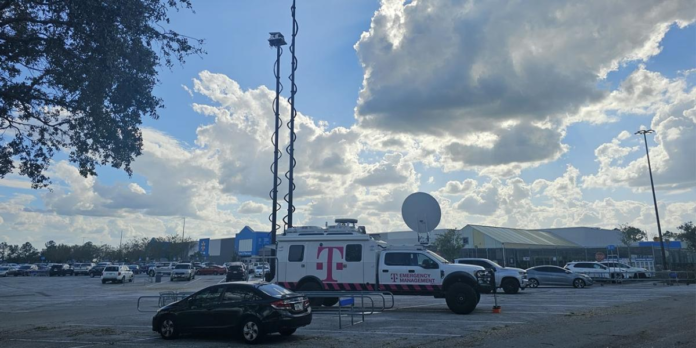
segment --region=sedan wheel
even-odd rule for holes
[[[175,338],[178,334],[176,330],[175,324],[173,319],[171,318],[165,318],[160,325],[160,329],[159,331],[162,338],[167,339],[171,339]]]
[[[580,279],[575,279],[573,282],[573,286],[576,288],[584,288],[585,286],[586,285],[584,280]]]
[[[537,288],[539,285],[539,284],[538,280],[534,279],[529,279],[529,287],[533,288]]]
[[[242,331],[242,335],[245,341],[252,344],[257,343],[262,339],[263,333],[260,323],[257,319],[251,317],[243,321]]]

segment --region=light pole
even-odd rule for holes
[[[637,135],[642,134],[644,138],[645,147],[651,185],[655,211],[656,215],[658,231],[659,239],[660,241],[661,253],[664,270],[667,270],[668,268],[665,251],[663,238],[662,234],[657,203],[650,161],[646,134],[651,134],[656,132],[650,128],[646,130],[640,130],[635,133]]]

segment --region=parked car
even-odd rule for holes
[[[74,276],[75,275],[89,275],[89,270],[96,265],[93,263],[77,263],[73,265]]]
[[[247,343],[256,343],[262,340],[266,334],[277,332],[285,336],[291,335],[299,328],[310,324],[312,320],[312,311],[307,298],[274,284],[244,282],[246,283],[228,283],[210,286],[184,299],[161,308],[152,319],[152,330],[158,332],[165,339],[172,339],[183,333],[216,330],[238,332]]]
[[[178,279],[184,279],[190,281],[195,279],[195,270],[190,263],[180,263],[175,265],[173,270],[171,271],[170,280],[171,281]]]
[[[30,275],[32,271],[38,271],[39,267],[35,265],[25,264],[26,265],[21,265],[15,268],[11,268],[6,275],[11,276],[28,276]]]
[[[620,262],[608,261],[599,262],[606,266],[611,270],[618,269],[624,272],[625,276],[629,278],[647,278],[651,276],[650,272],[646,268],[634,267]]]
[[[100,266],[99,265],[92,267],[89,271],[89,276],[93,278],[96,277],[101,277],[103,273],[103,271],[106,266]]]
[[[105,267],[113,264],[111,263],[113,262],[100,262],[96,264],[98,265],[97,266]]]
[[[74,270],[67,264],[52,264],[48,270],[48,275],[51,276],[63,276],[72,275],[74,274]]]
[[[574,273],[578,273],[585,274],[589,276],[594,279],[621,279],[625,277],[625,272],[620,269],[613,269],[611,270],[606,266],[598,262],[568,262],[564,268]]]
[[[196,275],[223,275],[227,273],[227,271],[225,267],[219,266],[208,266],[210,267],[205,267],[197,269],[196,271]]]
[[[479,266],[483,267],[488,270],[495,270],[495,274],[496,286],[503,289],[506,294],[514,294],[518,293],[520,289],[524,290],[528,284],[528,279],[525,270],[519,268],[509,267],[504,267],[491,260],[483,258],[458,258],[453,261],[458,264],[465,264]]]
[[[1,266],[0,269],[0,277],[7,277],[7,274],[12,268],[4,266]]]
[[[132,282],[134,278],[133,272],[127,266],[123,265],[112,265],[104,267],[101,278],[102,285],[109,281],[115,283],[117,282],[124,283],[127,281]]]
[[[132,271],[134,275],[137,275],[141,273],[141,270],[139,266],[137,265],[128,265],[128,268]]]
[[[249,280],[249,274],[246,270],[243,264],[239,263],[231,264],[227,267],[226,282],[235,281],[245,281]]]
[[[254,271],[254,276],[257,277],[263,277],[265,274],[270,272],[270,269],[266,266],[257,266]]]
[[[529,281],[529,287],[535,288],[541,285],[568,286],[572,286],[576,288],[583,288],[592,285],[593,281],[591,277],[587,275],[573,272],[557,266],[548,265],[546,266],[540,266],[532,267],[526,270]]]
[[[160,273],[164,275],[170,275],[176,263],[172,262],[167,262],[163,263],[157,263],[154,267],[150,267],[148,270],[148,274],[150,277],[154,277],[156,273]]]

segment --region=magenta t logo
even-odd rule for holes
[[[327,270],[327,278],[322,280],[328,282],[338,282],[332,278],[333,272],[333,251],[338,250],[341,260],[343,259],[343,255],[344,247],[340,246],[321,246],[318,248],[317,259],[321,254],[323,250],[328,250],[327,263],[328,263]],[[323,263],[318,261],[317,266],[318,270],[323,268]],[[337,264],[337,270],[343,270],[342,263],[341,263],[339,268]]]

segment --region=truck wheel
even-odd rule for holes
[[[305,292],[313,291],[311,292],[318,291],[322,291],[321,285],[313,281],[310,281],[305,283],[299,287],[298,291],[302,292],[307,291]],[[310,305],[316,307],[321,307],[324,301],[324,298],[315,298],[309,297]]]
[[[457,314],[469,314],[474,310],[477,304],[477,295],[475,290],[470,286],[464,283],[458,282],[449,287],[446,294],[446,303],[451,311]]]
[[[339,298],[335,297],[337,298],[325,298],[323,302],[323,306],[329,307],[333,306],[339,302]]]
[[[513,279],[506,279],[502,282],[501,286],[506,294],[517,294],[519,291],[519,285],[517,281]]]

